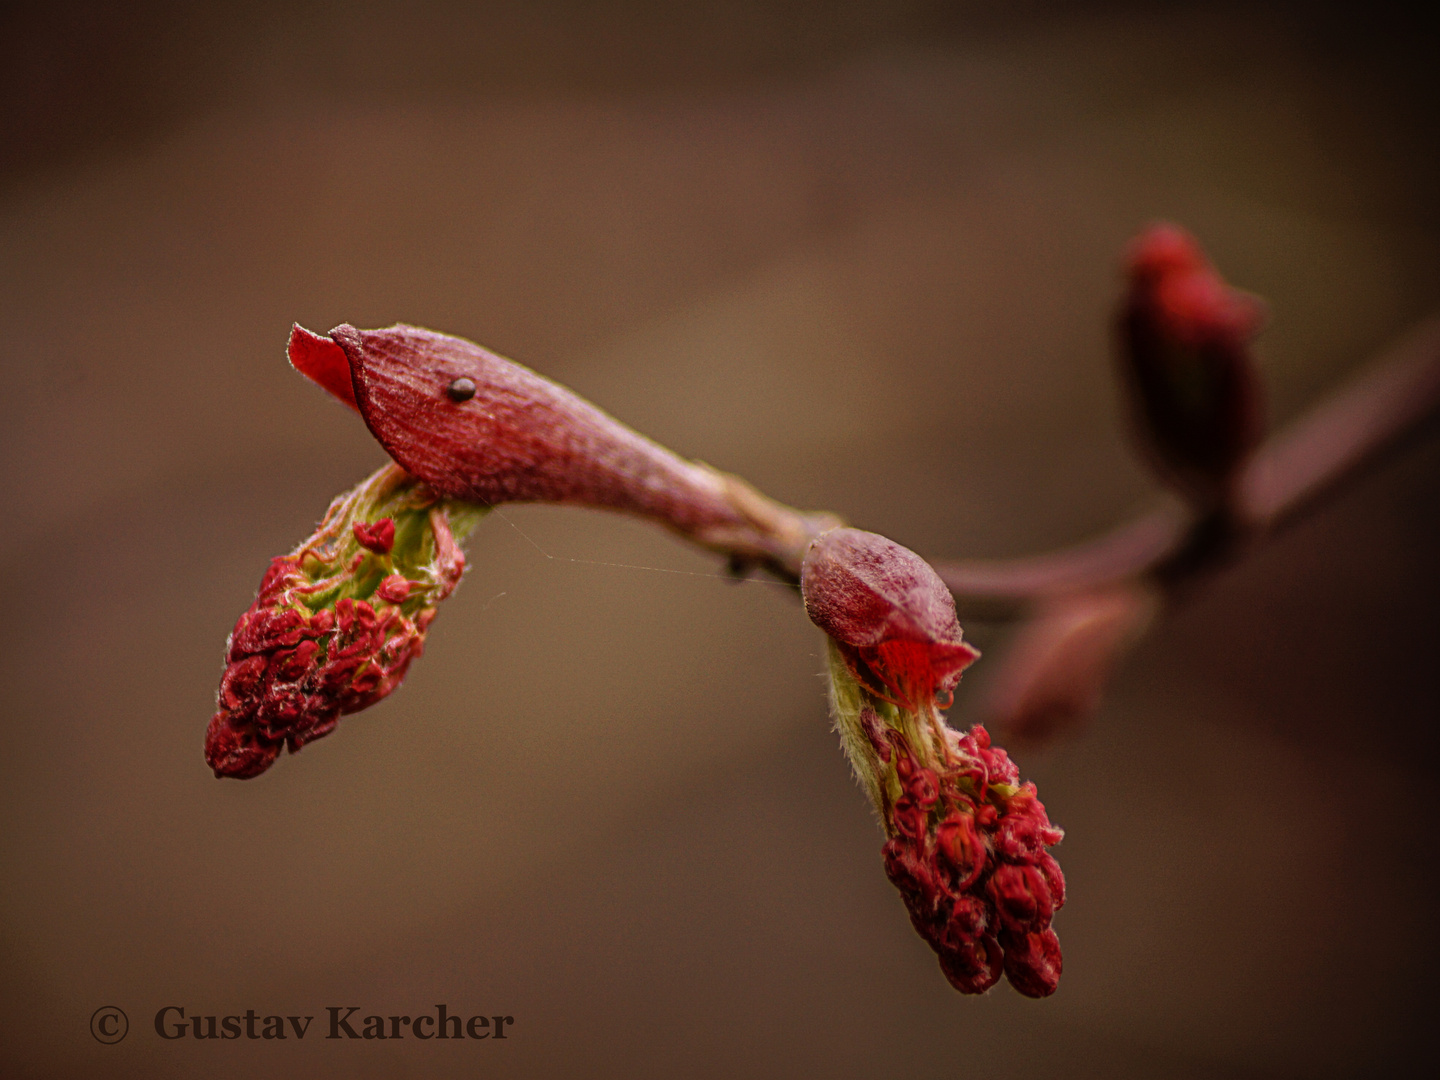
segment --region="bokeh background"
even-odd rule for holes
[[[1423,442],[1218,582],[1138,649],[1090,729],[1053,749],[1016,753],[1060,825],[1071,901],[1057,920],[1067,971],[1052,1000],[954,994],[883,876],[879,833],[827,727],[820,638],[783,587],[725,582],[713,560],[622,517],[522,506],[488,519],[469,545],[471,568],[401,692],[254,782],[215,781],[200,756],[227,633],[269,560],[305,536],[330,499],[384,460],[359,421],[287,368],[288,327],[412,322],[468,336],[564,381],[642,431],[799,506],[829,508],[934,557],[1020,554],[1087,537],[1157,498],[1121,432],[1106,343],[1118,251],[1151,218],[1174,218],[1200,234],[1227,276],[1273,303],[1261,356],[1277,422],[1294,415],[1440,301],[1434,27],[1381,5],[850,2],[416,4],[104,2],[9,3],[0,22],[0,369],[0,685],[0,1072],[7,1076],[1345,1077],[1435,1063],[1437,646],[1440,439]],[[403,1014],[513,1014],[506,1043],[327,1042],[324,1006]],[[167,1003],[203,1013],[318,1014],[305,1042],[161,1043],[151,1019]],[[101,1047],[86,1023],[106,1003],[129,1013],[130,1037]],[[972,719],[988,673],[983,660],[962,686],[955,722]],[[996,657],[1003,629],[966,627]]]

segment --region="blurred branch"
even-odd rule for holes
[[[1014,640],[1001,658],[982,718],[1016,736],[1043,740],[1079,723],[1095,711],[1115,666],[1161,610],[1183,599],[1215,572],[1254,549],[1270,535],[1307,514],[1423,432],[1440,412],[1440,316],[1424,321],[1337,392],[1233,466],[1213,503],[1194,502],[1189,512],[1154,511],[1088,543],[1037,556],[1016,559],[938,563],[934,567],[956,597],[958,607],[978,617],[1021,620]]]
[[[987,720],[1022,736],[1054,733],[1094,712],[1115,665],[1159,611],[1404,443],[1440,407],[1440,317],[1427,321],[1362,376],[1265,444],[1258,372],[1248,348],[1262,311],[1252,298],[1226,285],[1187,232],[1162,223],[1143,231],[1127,252],[1129,284],[1117,321],[1119,357],[1140,451],[1189,508],[1156,510],[1086,544],[1027,558],[933,564],[960,611],[1021,623],[995,677]],[[651,520],[726,558],[737,578],[760,569],[794,586],[817,540],[843,523],[832,514],[794,510],[770,499],[741,479],[675,455],[556,383],[466,340],[403,324],[365,332],[343,324],[324,336],[296,327],[290,339],[290,360],[299,371],[358,412],[409,481],[422,484],[428,500],[480,512],[507,501],[561,503],[623,512]],[[267,768],[287,742],[293,751],[400,684],[445,588],[411,611],[436,573],[403,574],[347,547],[349,572],[369,566],[350,594],[282,584],[303,571],[303,550],[272,563],[256,603],[238,622],[206,753],[218,775],[253,776]],[[384,561],[402,533],[402,509],[375,503],[353,525],[355,544]],[[464,560],[452,538],[447,548],[457,581]],[[406,648],[381,649],[397,626]],[[330,683],[361,688],[335,701]],[[404,656],[390,670],[360,646],[379,656]],[[430,527],[450,535],[443,519]]]
[[[1271,529],[1287,524],[1407,443],[1435,417],[1440,401],[1440,315],[1423,321],[1347,386],[1283,432],[1271,439],[1245,472],[1240,485],[1240,511],[1254,528]]]
[[[1222,564],[1259,538],[1296,520],[1419,435],[1440,410],[1440,316],[1422,322],[1335,394],[1262,445],[1239,474],[1235,501],[1216,516],[1187,519],[1183,512],[1161,510],[1144,515],[1092,541],[1041,555],[1008,559],[934,562],[934,567],[962,605],[976,613],[1012,618],[1026,607],[1063,594],[1107,588],[1128,580],[1149,578],[1171,593],[1197,576]]]
[[[931,563],[963,609],[977,617],[1003,620],[1016,617],[1025,606],[1046,597],[1117,583],[1138,576],[1176,550],[1186,533],[1186,517],[1179,511],[1157,510],[1120,526],[1095,539],[1071,547],[1031,556],[1006,559],[939,561]]]

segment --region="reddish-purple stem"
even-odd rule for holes
[[[961,604],[1003,615],[1055,595],[1109,586],[1130,579],[1153,577],[1168,588],[1178,588],[1252,541],[1288,523],[1380,461],[1440,411],[1440,317],[1422,323],[1336,394],[1261,446],[1241,472],[1233,515],[1218,525],[1214,519],[1187,522],[1180,513],[1155,510],[1095,540],[1038,556],[991,560],[939,561],[932,564]]]

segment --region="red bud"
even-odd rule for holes
[[[1120,362],[1142,448],[1165,480],[1207,508],[1224,501],[1240,465],[1261,440],[1264,427],[1263,394],[1249,344],[1264,319],[1264,307],[1256,298],[1227,287],[1190,234],[1164,222],[1150,227],[1131,244],[1127,260],[1128,290],[1117,319]]]
[[[769,500],[737,478],[681,458],[630,429],[570,391],[524,367],[468,341],[409,325],[368,331],[341,324],[326,338],[296,326],[290,338],[290,358],[298,370],[360,412],[371,432],[399,465],[441,495],[489,506],[504,502],[556,502],[607,508],[650,517],[701,544],[724,552],[739,566],[755,562],[792,579],[809,539],[837,522],[831,515],[804,515]]]
[[[948,700],[964,669],[980,655],[962,639],[953,597],[934,570],[919,555],[880,535],[849,528],[837,528],[824,533],[811,544],[801,569],[801,587],[808,616],[836,642],[857,680],[872,694],[899,705],[916,710],[940,697]]]
[[[374,435],[400,466],[444,495],[487,504],[530,501],[582,503],[650,514],[684,526],[735,521],[739,517],[712,480],[697,482],[697,467],[679,459],[558,384],[469,341],[412,326],[363,331],[343,324],[329,338],[346,359],[359,410]],[[470,380],[462,396],[451,392],[459,380]]]
[[[1037,998],[1048,996],[1057,989],[1062,970],[1062,957],[1058,940],[1053,930],[1048,928],[1021,934],[1003,930],[1000,936],[1000,943],[1004,950],[1005,974],[1016,990],[1028,997]]]
[[[357,542],[370,551],[380,554],[389,554],[394,547],[395,525],[393,519],[386,517],[372,524],[357,522],[353,525],[353,532]]]

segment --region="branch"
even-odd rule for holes
[[[1440,315],[1426,319],[1372,363],[1343,390],[1267,442],[1263,450],[1245,471],[1240,484],[1240,511],[1253,528],[1269,531],[1291,522],[1348,483],[1369,470],[1420,433],[1440,408]]]
[[[1003,621],[1016,617],[1026,606],[1047,597],[1108,586],[1133,578],[1158,564],[1178,548],[1187,532],[1187,519],[1180,512],[1160,509],[1132,520],[1095,539],[1071,547],[1032,556],[1003,559],[932,562],[933,566],[961,606],[977,617]]]
[[[1023,620],[994,677],[982,719],[1014,736],[1043,740],[1077,724],[1096,710],[1116,664],[1160,612],[1192,595],[1212,574],[1247,554],[1280,529],[1296,521],[1422,433],[1440,412],[1440,317],[1419,325],[1335,394],[1236,464],[1213,488],[1214,502],[1198,501],[1188,517],[1158,510],[1120,527],[1093,542],[1026,559],[940,563],[935,567],[961,607],[975,616]]]
[[[1151,578],[1173,592],[1273,531],[1295,521],[1421,434],[1440,411],[1440,316],[1419,324],[1339,391],[1261,446],[1239,473],[1235,506],[1221,521],[1213,517],[1187,518],[1168,510],[1152,511],[1093,541],[1036,556],[991,560],[940,561],[932,564],[960,603],[977,611],[1012,617],[1025,607],[1067,593],[1109,588],[1127,580]]]
[[[408,472],[442,495],[488,506],[509,502],[546,502],[609,509],[647,518],[699,545],[727,556],[735,573],[759,566],[796,585],[807,546],[816,536],[842,523],[834,515],[801,512],[770,499],[739,478],[682,458],[625,425],[566,388],[469,341],[408,325],[365,331],[343,324],[324,337],[295,326],[288,349],[293,366],[356,410],[386,451]]]
[[[296,328],[289,347],[295,366],[358,412],[396,463],[337,502],[320,535],[272,563],[255,601],[231,634],[218,710],[207,733],[207,757],[218,775],[252,777],[267,769],[286,743],[294,750],[332,730],[340,717],[376,702],[398,686],[465,563],[457,542],[491,505],[535,501],[588,506],[639,515],[728,558],[737,576],[759,567],[794,585],[813,541],[842,523],[833,514],[800,512],[770,499],[739,478],[676,456],[564,388],[470,342],[414,327],[364,331],[342,325],[327,338]],[[1087,544],[1031,558],[937,564],[940,579],[969,613],[1026,620],[998,675],[991,718],[1025,734],[1062,726],[1094,710],[1113,666],[1164,601],[1174,601],[1277,527],[1291,521],[1416,432],[1440,403],[1440,318],[1426,323],[1379,366],[1247,458],[1254,379],[1221,381],[1198,425],[1180,412],[1151,423],[1149,450],[1162,474],[1193,499],[1192,514],[1156,511]],[[1249,362],[1242,350],[1214,354],[1161,326],[1198,364]],[[1155,347],[1160,378],[1138,389],[1160,401],[1173,389],[1162,348]],[[1205,290],[1178,294],[1188,303],[1226,298],[1224,286],[1205,277]],[[1156,313],[1133,303],[1127,310],[1133,328]],[[1227,333],[1249,328],[1233,320],[1216,324]]]

